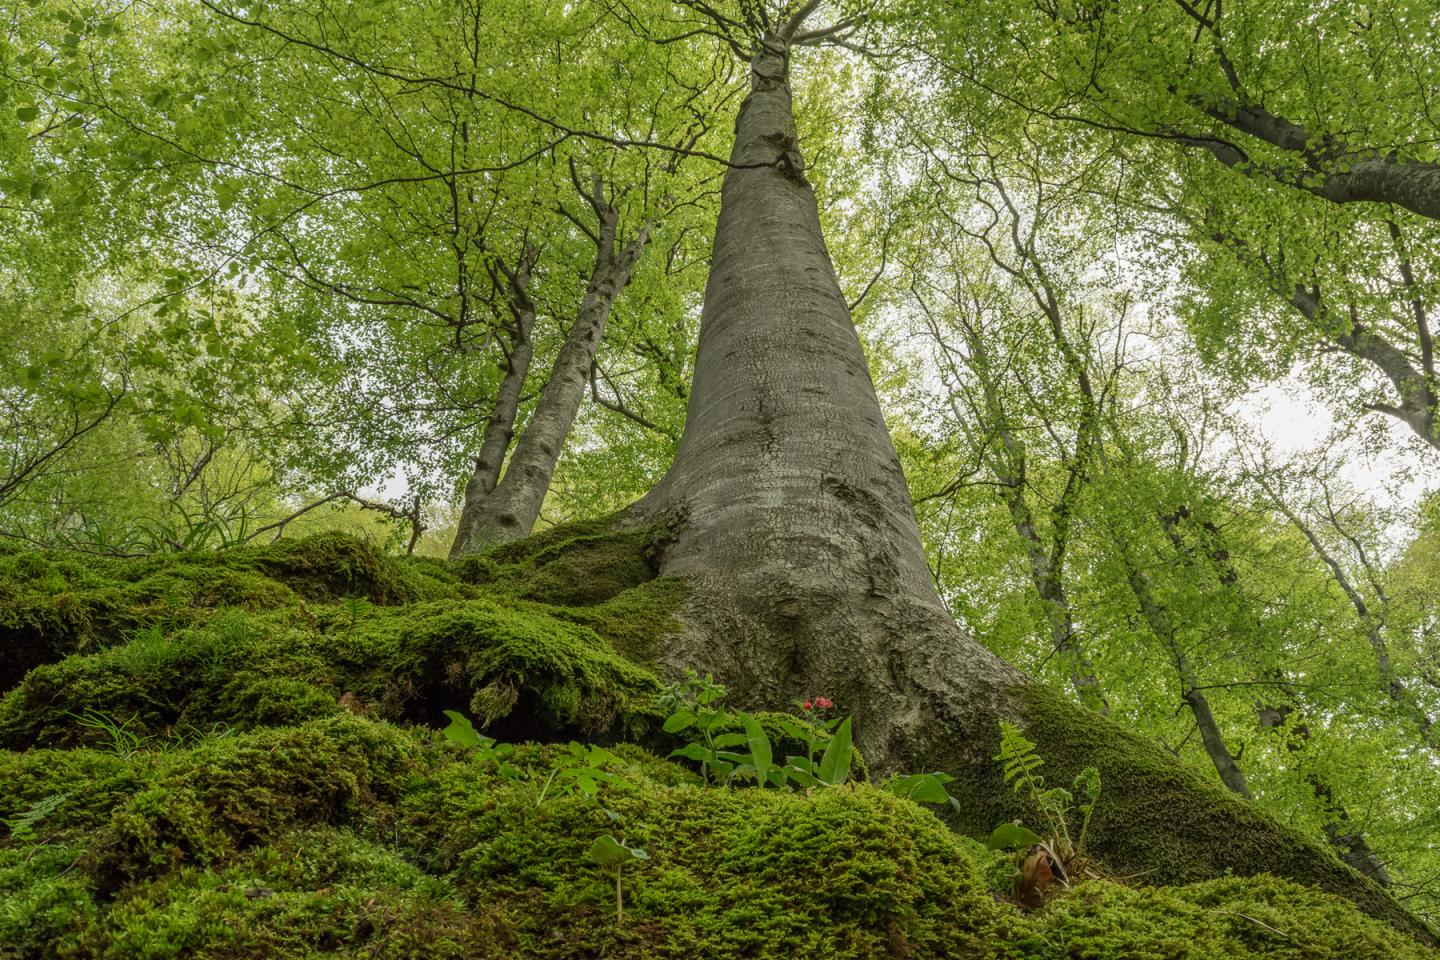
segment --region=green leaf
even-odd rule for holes
[[[668,733],[678,733],[688,728],[696,722],[697,716],[695,712],[687,708],[682,708],[671,715],[664,723],[663,730]]]
[[[444,715],[450,718],[450,724],[440,732],[448,740],[468,748],[482,747],[494,744],[494,739],[481,735],[475,730],[471,721],[459,712],[451,710],[444,710]]]
[[[819,782],[810,770],[791,765],[787,765],[784,769],[785,775],[800,786],[806,788],[814,788]],[[802,758],[790,758],[793,760]]]
[[[690,743],[672,751],[669,756],[685,758],[697,762],[704,762],[712,759],[712,754],[700,743]]]
[[[648,854],[642,849],[625,845],[608,833],[596,839],[589,849],[588,854],[591,860],[612,871],[616,871],[627,862],[638,860],[648,860]]]
[[[21,107],[16,109],[16,117],[23,122],[29,122],[35,120],[39,115],[40,111],[38,106],[32,105]]]
[[[758,721],[751,715],[742,713],[740,716],[746,732],[751,764],[755,770],[758,786],[763,787],[768,782],[773,763],[773,752],[768,736]]]
[[[852,757],[851,718],[846,717],[836,730],[821,759],[818,779],[827,785],[837,786],[848,780]]]
[[[951,798],[943,784],[953,779],[949,775],[938,773],[922,773],[895,777],[885,783],[885,789],[903,798],[920,803],[949,803]]]
[[[1023,848],[1043,843],[1043,838],[1027,828],[1015,823],[1004,823],[997,827],[992,833],[987,841],[987,847],[998,850]]]

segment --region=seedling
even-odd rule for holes
[[[625,865],[637,861],[649,860],[648,855],[643,849],[626,845],[623,840],[617,840],[610,834],[605,834],[595,840],[588,851],[589,858],[600,866],[603,872],[614,879],[615,887],[617,924],[623,923],[622,871]]]

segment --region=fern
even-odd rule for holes
[[[28,841],[35,838],[35,826],[42,820],[57,809],[69,796],[65,793],[54,793],[35,802],[24,812],[13,818],[0,818],[9,829],[13,840]]]
[[[1043,785],[1043,778],[1036,773],[1044,761],[1035,752],[1036,744],[1024,737],[1020,727],[1002,720],[1000,724],[1001,737],[999,754],[994,758],[1001,762],[1005,781],[1012,784],[1017,794],[1026,789],[1038,792]]]

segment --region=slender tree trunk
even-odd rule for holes
[[[751,63],[750,92],[740,110],[716,235],[687,422],[676,461],[663,481],[630,511],[629,520],[665,528],[659,572],[687,578],[691,592],[678,629],[661,656],[668,669],[709,671],[729,685],[739,706],[785,709],[805,695],[828,694],[854,718],[870,775],[941,769],[956,776],[957,825],[977,835],[1023,812],[994,761],[1000,717],[1022,724],[1059,784],[1092,762],[1100,765],[1107,791],[1090,827],[1094,852],[1117,872],[1144,871],[1157,882],[1266,870],[1330,888],[1424,937],[1424,931],[1380,890],[1329,853],[1184,770],[1159,750],[1082,707],[1040,689],[957,627],[935,592],[902,472],[872,386],[865,359],[822,238],[815,197],[805,177],[792,119],[787,36],[767,35]]]
[[[1327,816],[1323,829],[1332,846],[1343,861],[1383,886],[1391,886],[1391,880],[1383,863],[1373,851],[1362,831],[1347,830],[1351,820],[1348,810],[1336,797],[1332,787],[1323,777],[1311,772],[1303,775]],[[1282,701],[1262,699],[1256,702],[1257,719],[1261,729],[1270,732],[1283,731],[1288,720],[1295,719],[1286,734],[1285,747],[1293,755],[1299,755],[1310,738],[1309,725],[1296,707]],[[1203,552],[1214,566],[1220,587],[1239,590],[1240,577],[1227,552],[1216,539],[1206,539]],[[1179,524],[1193,515],[1183,504],[1172,513],[1160,515],[1161,524],[1170,540],[1182,557],[1192,557]],[[1273,668],[1265,671],[1266,678],[1277,683],[1279,688],[1288,690],[1289,686],[1282,671]],[[1218,538],[1219,530],[1213,523],[1201,521],[1204,536]],[[1264,626],[1257,620],[1254,626],[1257,634]]]
[[[1188,706],[1197,725],[1204,748],[1223,784],[1235,794],[1247,800],[1251,800],[1251,793],[1237,760],[1227,746],[1212,709],[1166,611],[1155,599],[1149,578],[1126,556],[1122,556],[1127,579],[1144,619],[1169,656],[1180,683],[1182,700]]]
[[[1381,686],[1386,696],[1410,715],[1416,723],[1421,740],[1432,750],[1440,749],[1440,733],[1424,707],[1395,672],[1383,630],[1383,618],[1376,615],[1340,564],[1326,547],[1315,532],[1284,500],[1267,479],[1257,473],[1255,479],[1279,510],[1301,533],[1330,572],[1333,579],[1349,600],[1365,630],[1375,658]]]
[[[488,499],[498,483],[502,466],[513,436],[515,420],[533,352],[532,337],[536,308],[527,292],[538,253],[536,248],[528,247],[513,272],[494,261],[497,285],[500,273],[505,276],[506,297],[514,323],[505,374],[496,395],[494,407],[489,417],[471,477],[466,486],[461,515],[450,553],[452,560],[464,554]]]
[[[1331,784],[1317,774],[1309,773],[1305,779],[1329,817],[1323,828],[1327,838],[1343,861],[1383,886],[1389,887],[1392,882],[1384,863],[1374,851],[1361,830],[1350,829],[1352,822],[1348,809],[1336,798]],[[1261,728],[1268,731],[1286,733],[1285,747],[1292,753],[1300,753],[1311,736],[1308,723],[1295,707],[1285,703],[1262,701],[1256,703],[1257,715]],[[1284,680],[1276,671],[1276,679]],[[1284,730],[1288,720],[1290,727]]]
[[[536,522],[561,451],[585,395],[591,369],[615,300],[626,285],[649,237],[648,224],[621,248],[616,241],[620,211],[605,201],[598,179],[588,200],[600,219],[594,266],[575,321],[560,350],[536,404],[512,452],[503,476],[460,527],[452,558],[529,535]]]
[[[1039,534],[1027,497],[1028,456],[1024,441],[1010,428],[981,330],[969,330],[970,365],[980,379],[988,428],[999,436],[1003,452],[989,458],[1014,528],[1025,549],[1030,568],[1031,579],[1039,597],[1055,654],[1066,664],[1072,686],[1082,703],[1108,716],[1109,706],[1092,664],[1081,647],[1064,584],[1063,565],[1070,523],[1070,513],[1084,478],[1085,432],[1089,423],[1083,424],[1077,437],[1074,456],[1065,456],[1068,478],[1064,492],[1052,507],[1053,530],[1048,548]]]

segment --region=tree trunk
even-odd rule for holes
[[[1094,714],[1035,685],[956,626],[934,591],[907,488],[822,236],[815,197],[805,177],[791,112],[788,41],[784,31],[766,36],[751,63],[749,95],[740,108],[730,166],[725,176],[687,422],[675,464],[657,487],[630,510],[630,521],[666,527],[659,572],[688,578],[691,590],[680,628],[661,656],[668,669],[708,671],[730,686],[738,706],[786,709],[806,695],[828,695],[856,719],[857,738],[873,777],[900,771],[940,770],[956,775],[957,827],[978,835],[1025,811],[999,774],[997,721],[1003,717],[1023,725],[1058,785],[1087,765],[1097,765],[1107,784],[1091,825],[1092,849],[1116,874],[1143,872],[1155,883],[1270,871],[1348,895],[1370,911],[1425,937],[1421,927],[1371,882],[1340,863],[1327,849],[1294,833],[1178,766],[1165,753]]]
[[[1257,105],[1222,101],[1216,104],[1196,103],[1208,116],[1238,131],[1282,149],[1301,159],[1307,168],[1302,174],[1255,162],[1230,143],[1202,137],[1193,141],[1206,147],[1221,162],[1252,176],[1263,176],[1294,186],[1336,203],[1367,202],[1392,204],[1431,219],[1440,219],[1440,164],[1399,158],[1395,152],[1354,148],[1332,136],[1315,136],[1306,128]]]
[[[1180,683],[1182,699],[1189,708],[1198,728],[1204,748],[1222,782],[1230,791],[1247,801],[1251,799],[1250,790],[1236,759],[1229,749],[1188,657],[1183,650],[1166,610],[1155,601],[1150,580],[1127,556],[1122,556],[1128,581],[1144,619],[1169,655]]]
[[[465,489],[462,510],[450,556],[453,560],[466,553],[473,531],[483,514],[486,503],[498,483],[502,466],[513,436],[515,420],[533,352],[532,336],[536,307],[528,295],[528,287],[539,250],[528,246],[513,272],[506,269],[498,260],[494,262],[495,272],[504,275],[507,299],[514,323],[506,369],[475,460],[474,469]]]
[[[1392,882],[1385,864],[1374,851],[1362,831],[1348,828],[1353,826],[1349,811],[1335,796],[1333,788],[1325,779],[1314,773],[1308,773],[1305,778],[1329,817],[1323,828],[1327,838],[1343,861],[1379,884],[1388,887]],[[1262,700],[1255,705],[1261,729],[1286,735],[1285,746],[1289,752],[1299,754],[1311,736],[1308,724],[1292,705],[1281,702],[1267,702]],[[1293,719],[1290,730],[1284,731],[1285,724]],[[1283,681],[1283,676],[1276,671],[1276,679]]]
[[[550,485],[554,469],[586,391],[590,372],[615,300],[626,284],[649,236],[648,224],[621,249],[616,240],[620,212],[605,201],[598,178],[588,199],[600,220],[594,267],[574,323],[557,356],[548,379],[512,453],[503,477],[462,523],[451,556],[456,557],[528,535],[533,528]]]

